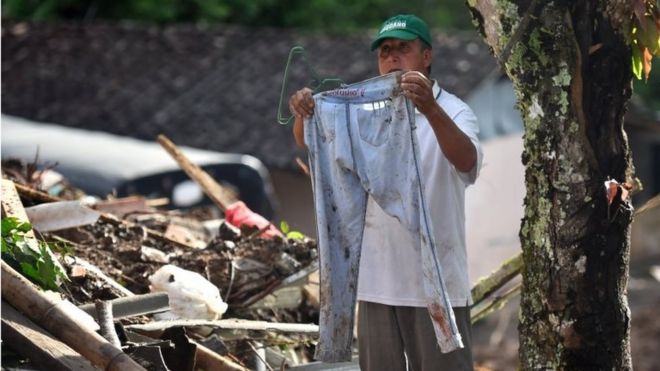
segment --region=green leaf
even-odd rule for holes
[[[19,220],[17,218],[13,217],[2,218],[1,229],[2,227],[2,237],[10,236],[12,230],[16,229],[17,225],[19,224]]]
[[[18,231],[26,233],[32,230],[32,226],[31,223],[25,222],[20,222],[17,226],[16,228]]]
[[[25,235],[33,228],[29,223],[20,222],[17,218],[2,218],[3,233],[2,242],[2,258],[18,270],[26,277],[41,287],[46,289],[57,290],[62,280],[68,280],[65,270],[53,254],[48,243],[32,238]]]
[[[288,223],[285,221],[281,221],[280,224],[280,230],[286,235],[290,231],[290,227]]]
[[[302,233],[298,231],[292,231],[288,233],[287,232],[286,236],[288,239],[299,240],[303,240],[305,237],[306,236]]]
[[[632,67],[633,73],[638,80],[642,79],[643,64],[643,60],[642,53],[640,49],[637,45],[632,45]]]

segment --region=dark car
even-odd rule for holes
[[[100,132],[96,132],[42,123],[37,123],[3,114],[1,123],[2,145],[2,159],[16,158],[27,162],[33,162],[38,150],[40,162],[57,163],[55,170],[63,175],[73,184],[87,193],[102,197],[114,192],[118,197],[139,194],[150,198],[167,197],[171,200],[170,207],[185,208],[212,203],[180,168],[177,164],[159,144]],[[259,159],[249,155],[216,152],[183,147],[179,147],[191,161],[204,169],[215,180],[234,191],[239,199],[245,202],[249,208],[268,219],[273,217],[275,210],[274,194],[268,171]]]

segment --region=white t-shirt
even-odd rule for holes
[[[465,188],[476,180],[482,161],[483,156],[477,136],[479,130],[476,117],[470,108],[457,97],[440,89],[434,82],[433,92],[443,110],[470,139],[477,149],[477,165],[468,173],[460,173],[445,157],[425,116],[417,111],[415,117],[420,150],[425,196],[432,222],[437,246],[453,246],[449,251],[438,251],[444,280],[452,306],[466,306],[472,304],[468,274],[465,232],[465,219],[464,202]],[[387,215],[370,196],[367,204],[358,283],[358,300],[373,302],[390,305],[426,307],[424,290],[420,246],[415,246],[409,233],[396,219]]]

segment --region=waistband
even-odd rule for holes
[[[403,71],[397,71],[368,79],[355,83],[343,86],[340,88],[318,93],[313,98],[333,103],[353,103],[357,104],[381,101],[391,99],[401,94],[400,82]]]

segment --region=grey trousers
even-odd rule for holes
[[[433,370],[452,371],[473,370],[473,363],[471,349],[471,329],[469,307],[454,307],[455,320],[463,340],[464,348],[447,353],[441,353],[435,338],[433,327],[427,309],[422,307],[415,307],[393,306],[369,302],[360,301],[358,311],[358,341],[360,370],[365,371],[429,371]]]

